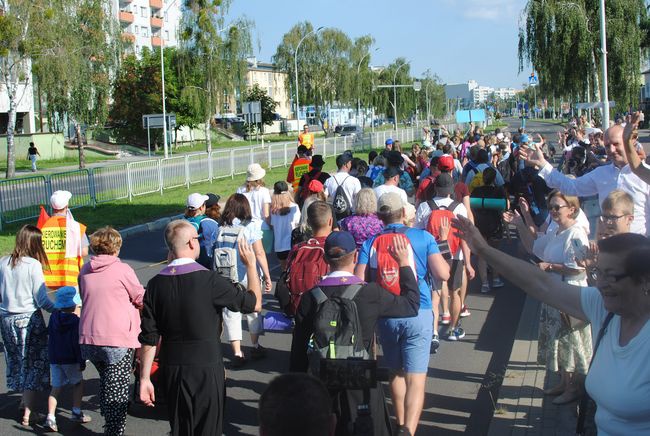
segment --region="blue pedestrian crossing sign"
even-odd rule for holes
[[[538,77],[536,76],[534,72],[532,72],[528,80],[529,82],[529,86],[537,86],[539,83]]]

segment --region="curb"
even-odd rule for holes
[[[137,235],[143,233],[154,231],[158,231],[164,229],[168,223],[174,220],[180,219],[184,216],[180,214],[169,217],[162,218],[154,221],[130,227],[124,229],[119,231],[119,232],[123,239]]]

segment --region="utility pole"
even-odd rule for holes
[[[608,81],[607,58],[606,27],[606,21],[605,0],[600,0],[600,4],[601,50],[602,55],[601,57],[602,79],[602,100],[603,120],[602,127],[603,131],[608,128],[610,119],[609,114],[610,110],[608,92]]]

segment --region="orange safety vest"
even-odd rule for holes
[[[66,258],[66,217],[62,216],[52,216],[43,225],[41,229],[43,234],[42,239],[43,246],[50,266],[49,270],[45,269],[44,272],[46,286],[51,289],[57,289],[63,286],[78,286],[77,278],[80,270],[83,265],[83,259],[81,256],[74,258]],[[81,236],[85,235],[86,226],[78,222],[80,229]]]
[[[299,145],[303,145],[308,148],[306,149],[310,149],[313,147],[314,141],[314,134],[312,133],[302,133],[300,134],[299,135]]]
[[[294,192],[297,190],[300,180],[303,175],[307,173],[311,170],[311,160],[306,158],[296,158],[293,162],[289,170],[287,181],[292,184]]]

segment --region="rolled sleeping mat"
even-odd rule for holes
[[[505,199],[492,198],[470,197],[470,207],[473,209],[487,209],[500,211],[504,211],[506,208],[506,204],[507,204]]]

